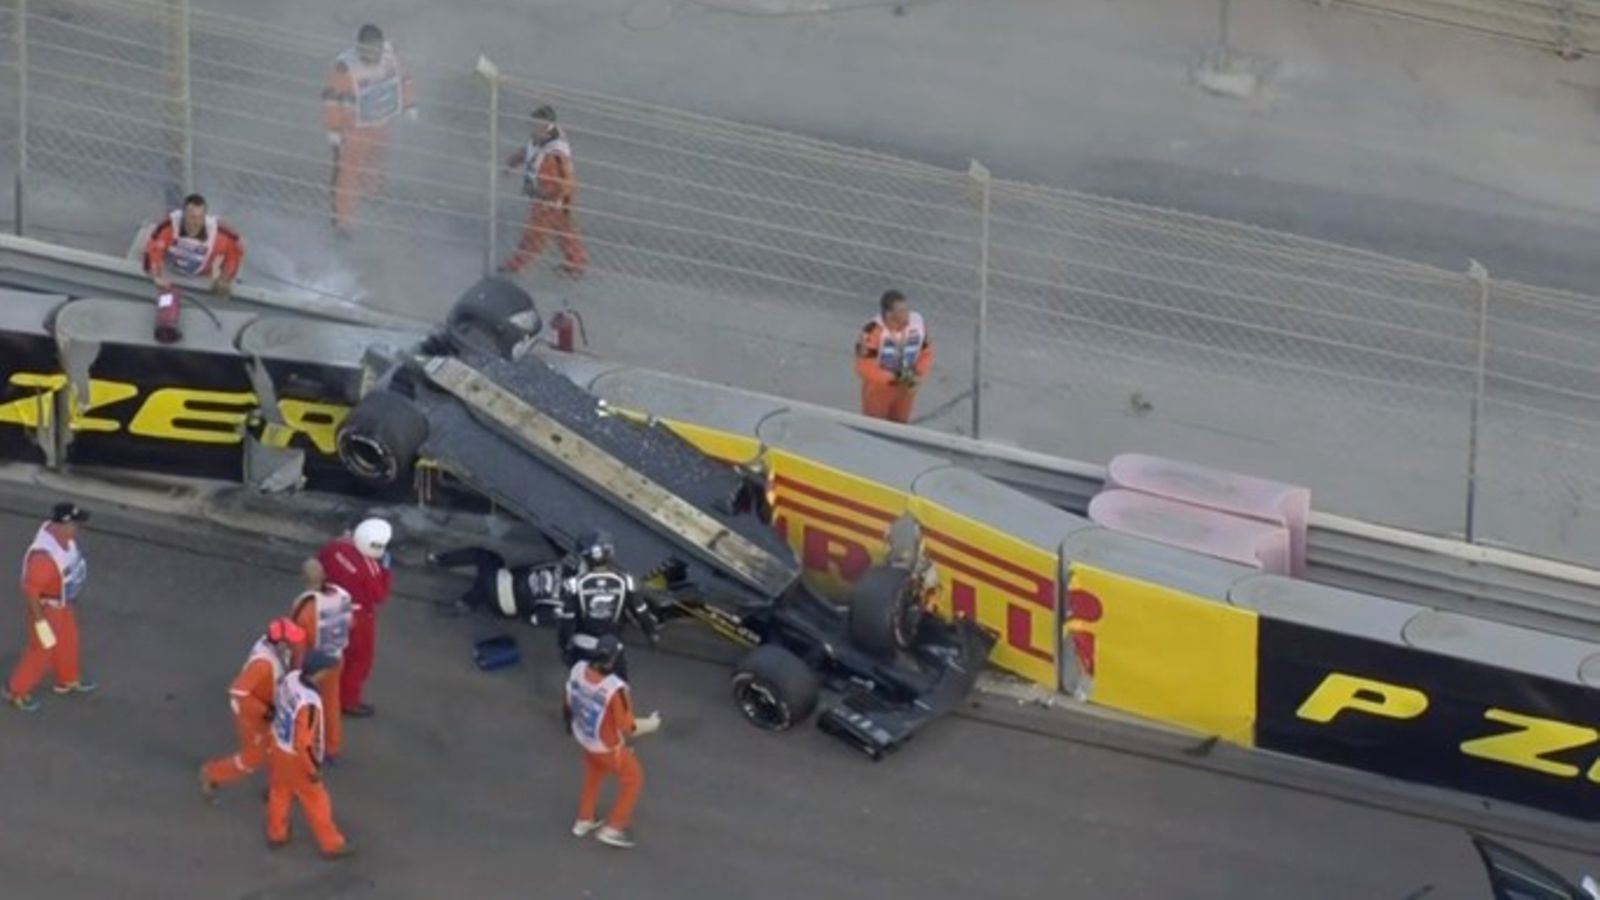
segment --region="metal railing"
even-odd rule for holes
[[[1600,48],[1600,3],[1595,0],[1314,0],[1321,6],[1339,5],[1462,28],[1550,49],[1571,59]]]
[[[552,103],[576,150],[579,218],[592,265],[576,283],[555,273],[556,247],[525,277],[545,306],[578,309],[600,352],[626,362],[835,406],[855,405],[850,346],[885,288],[901,288],[928,318],[939,356],[916,410],[923,424],[1092,461],[1137,448],[1311,485],[1319,508],[1428,532],[1457,534],[1559,558],[1584,559],[1600,535],[1600,365],[1600,300],[1493,280],[1464,258],[1457,273],[1231,222],[1006,180],[977,165],[952,170],[643,103],[553,85],[473,59],[442,66],[410,58],[422,118],[396,126],[380,192],[364,200],[355,237],[337,240],[330,226],[331,154],[320,124],[320,93],[332,58],[352,36],[304,36],[234,17],[188,11],[184,0],[9,0],[0,10],[0,163],[14,168],[13,227],[20,233],[95,250],[123,252],[137,228],[195,189],[247,236],[246,278],[267,287],[319,291],[421,319],[435,318],[470,280],[506,257],[519,239],[529,204],[502,162],[527,137],[531,107]],[[390,35],[405,57],[407,35]]]

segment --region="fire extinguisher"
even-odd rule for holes
[[[154,334],[155,341],[162,344],[173,344],[182,340],[183,334],[180,324],[181,312],[181,298],[176,290],[165,290],[157,298]]]
[[[580,315],[574,310],[569,308],[558,311],[550,320],[556,349],[563,352],[573,352],[578,348],[587,344],[586,330]]]
[[[163,344],[173,344],[183,341],[184,335],[181,325],[183,299],[175,288],[168,288],[161,291],[157,298],[154,332],[154,337],[157,342]],[[191,297],[192,302],[209,318],[219,331],[223,330],[223,325],[220,319],[208,305],[196,297]]]

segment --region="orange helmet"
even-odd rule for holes
[[[270,622],[266,634],[268,640],[274,643],[281,643],[302,644],[306,639],[306,633],[304,629],[288,618],[277,618]]]

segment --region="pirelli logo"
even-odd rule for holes
[[[971,617],[1002,634],[994,656],[995,663],[1044,684],[1055,685],[1058,681],[1055,625],[1057,587],[1055,578],[1045,574],[1057,566],[1054,555],[1034,550],[1037,559],[1010,559],[980,545],[1016,540],[916,498],[903,499],[898,510],[859,499],[869,490],[846,484],[820,485],[811,480],[781,474],[773,480],[776,494],[774,525],[796,551],[807,572],[847,585],[882,558],[887,530],[910,502],[922,528],[929,555],[939,568],[945,588],[937,602],[947,611]]]

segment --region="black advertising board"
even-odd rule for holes
[[[346,470],[336,455],[335,436],[338,426],[360,397],[361,368],[263,357],[262,361],[278,399],[279,412],[288,427],[281,437],[266,438],[282,446],[303,451],[305,461],[304,472],[308,489],[340,493],[371,494],[371,488],[358,480]]]
[[[32,439],[29,430],[52,414],[53,392],[65,381],[56,362],[56,349],[53,341],[47,334],[25,331],[0,330],[0,458],[37,464],[45,461],[44,453]]]
[[[1533,807],[1581,819],[1600,819],[1600,691],[1478,663],[1262,617],[1260,621],[1256,745],[1262,748]]]
[[[256,404],[242,356],[150,346],[105,343],[94,361],[89,402],[75,419],[68,461],[75,464],[101,465],[167,472],[186,476],[239,481],[242,477],[243,426]]]

